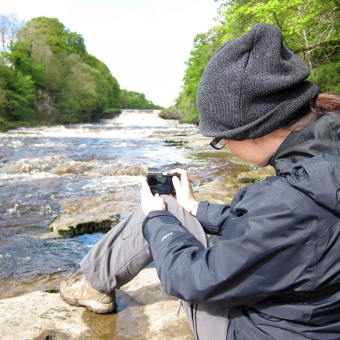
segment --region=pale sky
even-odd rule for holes
[[[88,52],[106,64],[123,89],[144,93],[147,99],[156,104],[166,107],[171,106],[180,92],[185,69],[185,62],[190,56],[196,34],[206,32],[218,23],[212,19],[217,15],[217,4],[212,0],[6,0],[1,0],[0,13],[7,15],[13,12],[26,21],[39,16],[52,17],[56,18],[67,28],[82,35]]]

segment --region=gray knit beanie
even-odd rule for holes
[[[197,105],[200,117],[199,127],[202,134],[206,136],[224,138],[238,141],[242,140],[258,138],[286,125],[305,112],[310,102],[318,94],[318,87],[314,84],[305,80],[309,74],[309,69],[294,53],[284,46],[281,32],[277,27],[267,24],[261,23],[253,26],[251,30],[239,38],[228,41],[216,52],[209,62],[202,76],[197,93]]]

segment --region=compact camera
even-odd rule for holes
[[[157,193],[162,194],[174,194],[175,192],[172,181],[172,177],[176,176],[180,179],[180,174],[175,174],[158,172],[158,169],[154,168],[149,168],[147,174],[147,182],[153,194]]]

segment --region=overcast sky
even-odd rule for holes
[[[121,88],[146,94],[147,99],[156,104],[166,107],[170,106],[177,97],[181,87],[185,69],[185,62],[190,56],[193,45],[193,40],[196,34],[206,32],[217,24],[213,19],[217,13],[217,4],[212,0],[6,0],[1,0],[0,13],[7,15],[14,12],[22,19],[29,20],[34,17],[43,16],[56,18],[67,28],[82,35],[85,41],[87,51],[105,63],[109,68],[113,76],[117,78]]]

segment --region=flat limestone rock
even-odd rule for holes
[[[93,213],[82,212],[78,213],[66,214],[61,215],[49,224],[48,229],[52,232],[42,236],[43,237],[61,237],[68,238],[88,233],[99,232],[107,232],[116,225],[120,221],[120,217],[118,214],[106,213],[100,212],[99,214]]]
[[[32,340],[52,339],[57,340],[129,339],[150,340],[170,339],[181,340],[190,340],[194,339],[183,310],[177,318],[177,312],[179,304],[179,300],[166,294],[160,283],[154,268],[148,268],[141,271],[137,277],[117,291],[118,313],[108,314],[97,314],[90,312],[87,308],[70,306],[61,299],[58,293],[52,293],[37,291],[22,296],[0,300],[0,339],[5,340],[21,339]]]
[[[270,166],[266,166],[268,167],[255,169],[247,172],[242,172],[237,175],[237,178],[240,183],[254,183],[260,181],[261,181],[272,176],[275,176],[275,172],[273,168]]]

